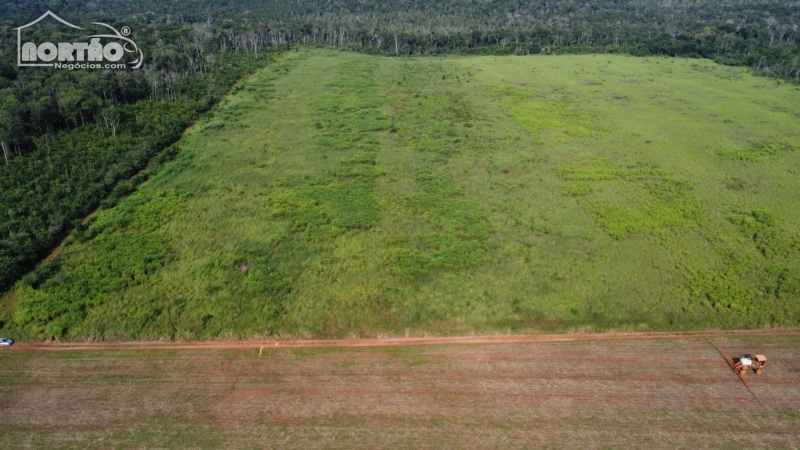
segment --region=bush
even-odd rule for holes
[[[582,197],[588,195],[592,190],[590,186],[584,183],[569,183],[564,187],[563,194],[567,196],[574,197]]]

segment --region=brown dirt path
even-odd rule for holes
[[[800,329],[775,329],[771,330],[728,330],[653,332],[564,333],[560,334],[496,335],[433,337],[328,339],[290,340],[271,340],[267,341],[253,340],[231,341],[175,342],[77,342],[71,343],[29,342],[16,343],[8,349],[17,351],[132,350],[219,350],[274,348],[342,348],[375,347],[418,346],[464,344],[513,344],[559,342],[686,339],[725,337],[794,336],[800,336]]]

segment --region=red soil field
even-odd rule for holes
[[[464,343],[415,341],[420,345],[358,346],[356,339],[345,346],[291,344],[238,343],[190,344],[22,344],[0,351],[0,448],[593,448],[708,448],[725,447],[796,448],[800,440],[800,338],[794,333],[746,333],[726,338],[721,331],[712,340],[733,357],[745,352],[764,353],[769,359],[763,375],[747,374],[747,379],[766,406],[761,407],[708,341],[699,337],[637,339],[627,335],[607,335],[590,340],[525,342]],[[38,351],[45,345],[66,351]]]

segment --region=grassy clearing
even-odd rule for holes
[[[117,207],[99,212],[50,264],[29,275],[3,302],[2,332],[25,338],[106,339],[326,336],[524,331],[548,329],[668,329],[672,328],[796,326],[800,323],[800,129],[800,90],[705,61],[613,56],[431,58],[382,58],[331,51],[301,51],[258,75],[181,140],[177,158]]]

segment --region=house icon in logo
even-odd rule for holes
[[[54,67],[58,69],[65,68],[71,70],[78,68],[101,69],[139,69],[143,63],[143,55],[141,50],[133,40],[127,37],[131,31],[129,27],[122,27],[120,31],[108,24],[93,21],[92,25],[103,26],[114,33],[98,34],[86,36],[91,42],[40,42],[23,42],[22,31],[35,25],[49,17],[71,29],[85,31],[85,29],[70,23],[59,17],[49,10],[37,19],[25,25],[14,29],[17,33],[17,63],[19,67]],[[128,54],[127,63],[122,61]]]
[[[13,29],[17,32],[18,62],[18,66],[22,67],[27,66],[47,66],[52,67],[53,63],[47,64],[30,63],[30,58],[26,58],[26,61],[23,62],[22,57],[22,30],[30,27],[40,22],[46,18],[50,17],[65,25],[74,29],[85,30],[85,29],[72,24],[59,17],[55,14],[48,10],[48,11],[34,21],[20,27]]]

